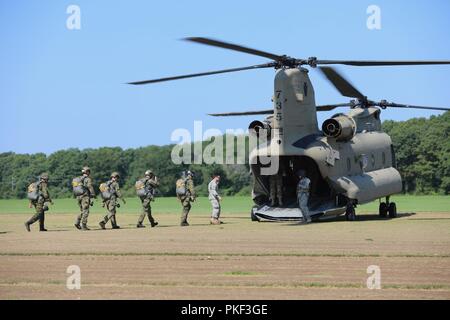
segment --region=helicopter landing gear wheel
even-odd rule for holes
[[[397,210],[396,205],[393,201],[391,204],[390,202],[388,209],[389,217],[392,218],[396,218],[397,216]]]
[[[253,212],[256,207],[257,209],[257,206],[254,206],[251,210],[251,221],[258,221],[258,222],[260,221],[258,217],[253,213],[255,212]]]
[[[355,221],[356,219],[356,214],[354,205],[351,203],[350,202],[347,206],[346,212],[345,215],[347,221]]]
[[[388,210],[388,206],[385,202],[381,202],[379,206],[379,216],[382,218],[386,218],[387,216]]]

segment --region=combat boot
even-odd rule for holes
[[[141,223],[139,223],[135,226],[138,228],[145,228],[145,226]]]
[[[49,231],[43,227],[40,227],[39,231],[42,232],[44,232]]]
[[[81,230],[81,227],[79,223],[75,223],[74,226],[79,230]]]
[[[159,223],[155,221],[153,222],[151,222],[151,226],[152,228],[158,225]]]
[[[189,223],[186,221],[182,222],[181,222],[180,226],[189,226]]]
[[[88,224],[84,224],[83,222],[82,226],[82,230],[85,231],[89,231],[90,230],[87,225]]]
[[[106,230],[105,225],[106,225],[104,221],[102,221],[99,223],[99,227],[100,226],[102,230]]]
[[[25,222],[24,224],[27,231],[30,232],[31,230],[30,231],[30,226],[29,222]]]
[[[120,229],[120,226],[116,225],[112,226],[112,229]]]
[[[216,218],[211,218],[210,220],[210,224],[215,225],[219,225],[220,223],[220,221]]]

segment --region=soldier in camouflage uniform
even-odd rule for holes
[[[145,177],[141,180],[144,184],[144,188],[146,192],[146,195],[141,197],[140,198],[142,205],[142,213],[139,217],[137,224],[137,228],[144,228],[143,222],[146,216],[147,216],[152,228],[159,224],[153,219],[151,211],[151,201],[153,201],[154,195],[154,189],[159,186],[158,178],[154,174],[150,169],[145,172]]]
[[[107,183],[109,187],[111,195],[110,199],[104,201],[104,204],[108,210],[108,214],[104,218],[99,224],[102,229],[105,230],[105,226],[108,221],[111,220],[112,229],[120,229],[120,226],[117,225],[116,216],[116,207],[120,207],[118,201],[119,197],[125,205],[127,203],[121,194],[118,181],[120,177],[116,171],[111,174],[111,180]]]
[[[209,184],[208,185],[208,192],[209,194],[208,199],[210,200],[212,207],[212,211],[210,223],[216,225],[223,223],[219,219],[221,211],[221,207],[220,204],[221,198],[219,194],[218,193],[218,187],[220,180],[220,175],[215,175],[217,176],[213,176],[213,178]]]
[[[303,216],[303,222],[308,223],[312,222],[311,221],[310,212],[309,213],[308,203],[310,190],[310,186],[311,182],[309,178],[305,176],[307,175],[306,174],[305,170],[301,169],[297,172],[299,179],[297,186],[297,195],[298,203],[299,207],[302,212]]]
[[[193,179],[194,174],[190,171],[187,171],[185,181],[186,194],[178,197],[181,203],[183,208],[182,211],[181,221],[180,225],[183,226],[189,226],[189,223],[187,221],[188,215],[191,208],[191,202],[195,201],[195,193]]]
[[[91,199],[95,197],[95,192],[92,184],[92,180],[90,177],[91,172],[89,167],[83,167],[82,172],[82,185],[85,193],[77,197],[77,201],[80,209],[80,213],[77,217],[75,224],[75,227],[80,230],[91,230],[87,226],[88,219],[89,213],[89,208],[93,203]],[[80,222],[83,224],[80,226]]]
[[[52,205],[53,203],[50,196],[48,189],[48,182],[49,178],[47,173],[40,174],[40,180],[38,184],[38,189],[39,195],[38,199],[34,201],[30,201],[29,207],[32,208],[34,205],[36,213],[25,223],[26,230],[30,233],[30,225],[39,220],[39,231],[47,231],[44,226],[45,218],[45,211],[49,210],[47,204],[49,201]]]

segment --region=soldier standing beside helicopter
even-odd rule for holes
[[[195,193],[193,179],[194,173],[191,171],[187,171],[186,176],[179,179],[176,183],[176,189],[177,197],[180,201],[183,208],[182,213],[180,226],[189,226],[189,223],[187,221],[188,215],[191,208],[191,202],[195,201]]]
[[[297,186],[297,195],[298,203],[299,207],[302,212],[304,218],[304,222],[309,223],[311,222],[311,219],[309,210],[308,205],[310,186],[311,182],[309,178],[305,176],[307,175],[306,174],[305,170],[301,169],[297,172],[299,179]]]

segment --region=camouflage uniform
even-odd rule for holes
[[[151,209],[151,202],[153,199],[153,189],[159,186],[159,182],[155,176],[149,177],[151,176],[147,176],[141,180],[144,182],[144,187],[146,191],[146,196],[140,198],[142,205],[142,212],[139,218],[137,223],[137,227],[143,227],[143,222],[146,215],[152,227],[156,226],[158,224],[152,216]]]
[[[208,190],[209,194],[208,198],[210,201],[212,206],[211,223],[215,224],[220,223],[219,219],[221,211],[220,201],[220,197],[218,193],[218,183],[216,179],[213,179],[208,185]]]
[[[28,231],[30,231],[29,226],[38,220],[39,220],[39,231],[47,231],[44,226],[45,218],[45,213],[48,209],[48,202],[52,203],[48,189],[47,181],[41,180],[38,185],[39,196],[37,200],[29,202],[34,206],[36,212],[25,224]]]
[[[271,205],[275,207],[275,200],[278,199],[278,202],[279,206],[283,205],[282,193],[283,183],[283,177],[281,173],[277,173],[279,174],[272,175],[269,177],[270,187],[270,195]]]
[[[191,204],[195,199],[195,193],[193,180],[191,176],[188,176],[185,180],[186,194],[182,196],[178,196],[183,208],[182,210],[181,223],[182,226],[186,226],[189,225],[187,221],[188,215],[191,208]]]
[[[77,201],[80,209],[80,213],[77,217],[75,225],[78,228],[81,222],[83,226],[83,229],[87,229],[87,225],[91,200],[91,198],[95,197],[95,192],[92,183],[92,179],[87,175],[83,175],[83,179],[82,181],[83,187],[86,191],[83,195],[77,196]]]
[[[310,185],[311,182],[309,178],[305,177],[300,177],[300,179],[297,185],[297,194],[298,204],[301,211],[306,222],[310,222],[311,220],[308,204],[309,197]]]
[[[111,194],[111,198],[107,200],[104,201],[104,205],[105,205],[108,211],[108,213],[100,223],[101,224],[103,230],[105,224],[110,220],[111,220],[111,224],[113,229],[116,229],[121,228],[117,225],[116,216],[116,207],[121,207],[118,203],[118,199],[120,198],[125,204],[125,200],[124,200],[120,191],[119,184],[117,181],[113,181],[111,180],[107,183],[109,186]]]

